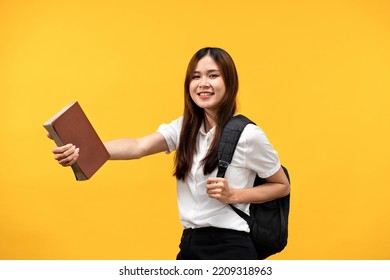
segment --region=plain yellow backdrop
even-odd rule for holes
[[[120,137],[137,137],[155,131],[161,123],[168,122],[182,115],[184,75],[189,58],[201,47],[217,46],[225,49],[233,56],[240,76],[239,111],[257,122],[264,130],[278,151],[283,164],[288,167],[292,178],[292,189],[289,244],[282,253],[275,255],[271,259],[390,259],[390,249],[389,127],[390,115],[390,3],[384,0],[356,1],[338,0],[302,1],[232,1],[226,0],[204,1],[134,1],[97,1],[1,0],[0,5],[0,148],[0,259],[175,259],[182,230],[177,212],[175,180],[172,176],[173,155],[160,154],[135,161],[109,162],[89,181],[76,183],[70,168],[63,168],[54,161],[51,150],[55,143],[47,139],[42,123],[68,103],[78,99],[103,141]]]

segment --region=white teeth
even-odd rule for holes
[[[203,96],[211,96],[211,93],[201,93],[198,95]]]

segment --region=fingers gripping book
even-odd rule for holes
[[[44,127],[49,133],[55,142],[57,146],[62,146],[71,143],[80,149],[79,159],[71,166],[77,180],[89,180],[96,172],[110,157],[110,156],[104,145],[86,115],[77,101],[65,106],[65,107],[43,124]]]

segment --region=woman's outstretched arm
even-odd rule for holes
[[[168,147],[165,138],[160,133],[156,132],[146,136],[138,138],[122,138],[104,142],[106,148],[110,155],[110,160],[124,160],[137,159],[157,153],[167,151]],[[70,166],[76,162],[79,155],[82,151],[73,144],[70,143],[63,146],[53,148],[54,159],[64,166]],[[50,135],[47,136],[51,139]]]

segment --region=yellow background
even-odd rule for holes
[[[239,111],[256,121],[265,131],[291,173],[292,191],[289,244],[282,253],[275,255],[272,259],[390,259],[389,121],[390,95],[390,3],[385,0],[349,1],[345,0],[297,1],[178,1],[174,0],[154,1],[39,1],[1,0],[0,5],[0,157],[0,259],[175,259],[182,228],[177,214],[175,180],[172,176],[173,155],[160,154],[137,161],[109,162],[88,182],[76,182],[70,168],[63,168],[54,161],[51,151],[54,143],[46,138],[42,123],[71,101],[78,99],[103,141],[119,137],[136,137],[155,131],[162,122],[169,122],[182,114],[184,72],[191,56],[201,47],[216,46],[226,49],[236,62],[240,78]]]

